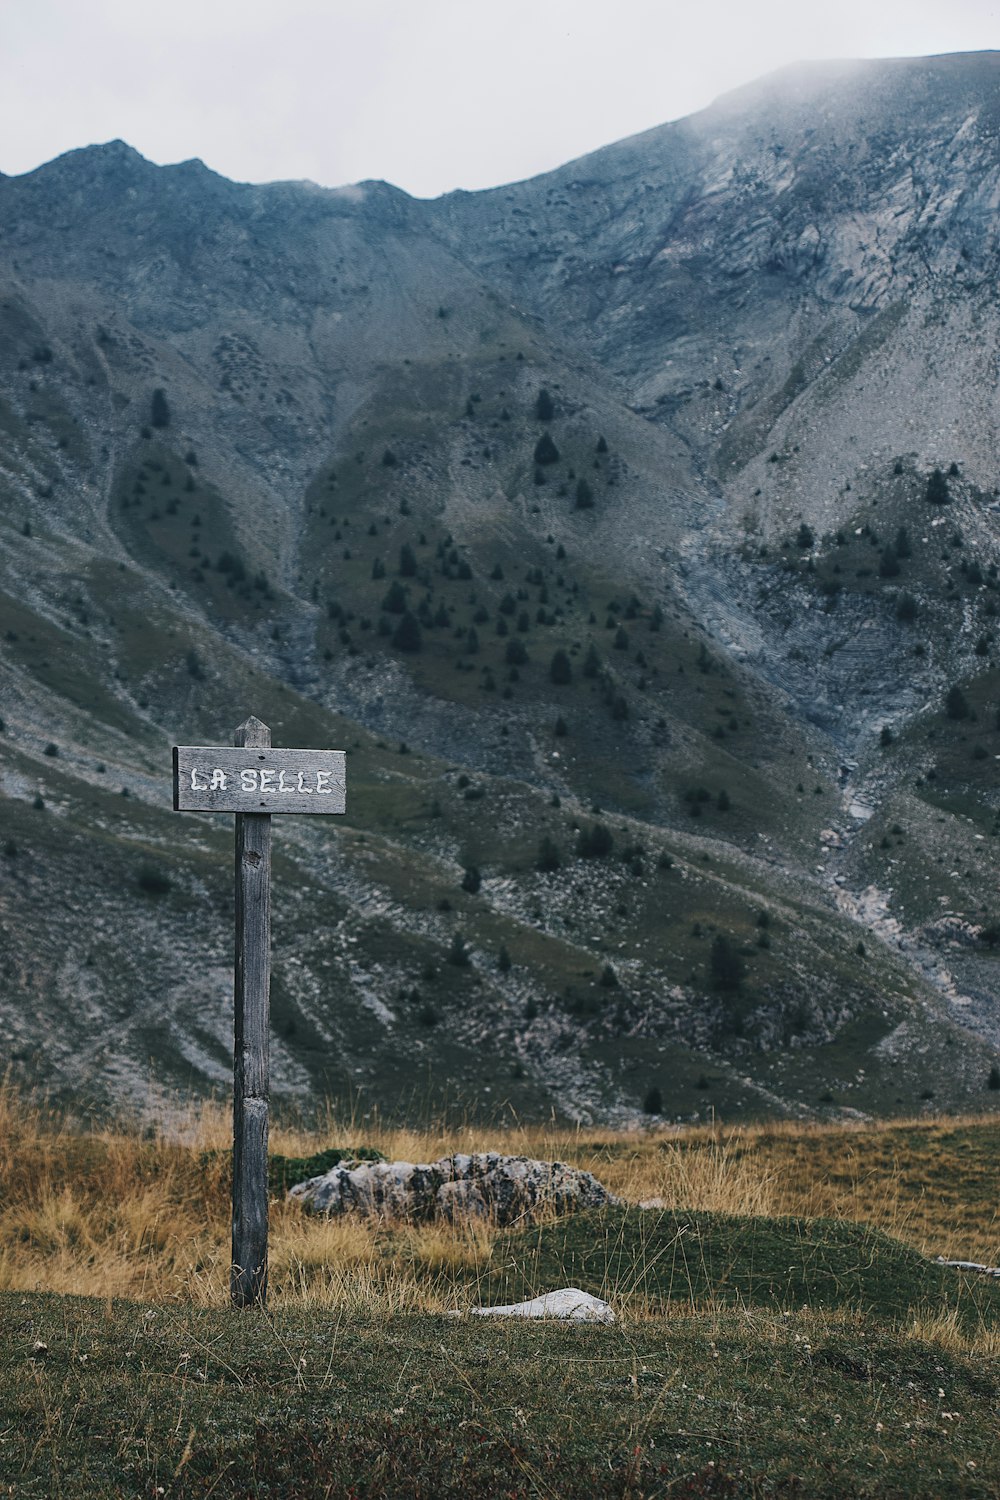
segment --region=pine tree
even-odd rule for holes
[[[446,960],[455,967],[468,967],[470,962],[467,948],[460,933],[454,932]]]
[[[969,718],[971,714],[970,706],[961,688],[956,685],[951,688],[946,696],[945,705],[947,716],[952,719],[960,721]]]
[[[554,653],[550,666],[550,679],[553,684],[560,685],[566,685],[572,682],[572,669],[569,656],[564,649],[560,648]]]
[[[720,990],[734,992],[739,989],[743,979],[744,967],[743,961],[737,949],[725,935],[719,933],[713,941],[710,953],[710,972],[713,983]]]
[[[561,853],[551,836],[545,834],[540,843],[536,860],[536,867],[539,871],[548,873],[558,870],[562,865]]]
[[[559,461],[560,453],[548,432],[547,431],[539,438],[534,451],[534,461],[536,465],[543,466],[554,464]]]
[[[585,830],[581,829],[578,836],[576,852],[579,857],[586,858],[599,858],[604,857],[611,853],[614,845],[613,834],[603,825],[598,823]]]
[[[156,388],[153,392],[151,404],[151,426],[162,429],[170,426],[170,412],[165,393],[162,388]]]
[[[395,646],[400,650],[410,652],[419,652],[422,647],[422,635],[418,621],[411,612],[407,610],[402,615],[392,638]]]
[[[925,501],[940,504],[949,502],[951,497],[947,480],[940,468],[936,467],[928,478],[925,493]]]

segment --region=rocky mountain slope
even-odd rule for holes
[[[173,1092],[225,1087],[231,1059],[230,821],[170,812],[170,744],[225,743],[248,711],[270,723],[275,743],[348,749],[348,813],[344,821],[282,819],[276,824],[273,1070],[276,1095],[304,1109],[328,1094],[358,1109],[542,1113],[625,1121],[657,1108],[669,1116],[987,1106],[1000,1032],[995,996],[1000,678],[997,673],[997,209],[1000,54],[794,69],[534,181],[423,204],[388,186],[234,185],[195,162],[158,169],[121,143],[86,148],[0,186],[0,558],[3,1024],[15,1073],[77,1098],[162,1112]]]

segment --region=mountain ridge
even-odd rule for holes
[[[831,125],[816,87],[795,80],[794,128],[774,119],[775,82],[590,156],[586,188],[578,163],[506,188],[421,201],[383,185],[231,184],[197,163],[158,168],[121,143],[83,150],[0,185],[0,632],[4,632],[2,786],[10,851],[0,865],[7,967],[3,1013],[20,1074],[75,1097],[162,1111],[171,1089],[220,1087],[229,1067],[227,830],[168,810],[169,742],[220,743],[251,709],[271,724],[275,741],[348,748],[348,822],[336,835],[284,824],[276,868],[275,1089],[286,1101],[361,1096],[375,1106],[515,1110],[634,1122],[656,1086],[670,1114],[875,1111],[993,1103],[984,1083],[1000,1037],[993,995],[992,897],[1000,808],[989,777],[1000,719],[993,622],[997,615],[995,238],[988,229],[1000,166],[985,84],[999,57],[870,65]],[[74,877],[87,861],[100,942],[79,935]],[[865,134],[880,109],[894,133]]]

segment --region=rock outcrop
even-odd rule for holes
[[[405,1162],[345,1163],[293,1187],[288,1194],[313,1212],[329,1215],[355,1213],[362,1216],[418,1222],[441,1218],[450,1220],[485,1219],[502,1226],[529,1220],[540,1213],[602,1208],[620,1203],[593,1175],[560,1162],[547,1162],[520,1156],[479,1153],[450,1155],[428,1165]]]

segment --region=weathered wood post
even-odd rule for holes
[[[173,803],[175,810],[235,813],[234,1135],[233,1139],[231,1300],[238,1307],[266,1304],[268,1270],[268,1167],[271,814],[276,813],[343,813],[347,807],[344,751],[272,749],[269,727],[252,715],[235,731],[233,747],[173,747]]]
[[[271,814],[266,813],[237,813],[235,819],[235,940],[233,1158],[232,1169],[232,1243],[231,1298],[238,1307],[267,1301],[268,1207],[269,1022]],[[271,748],[270,729],[252,715],[235,731],[234,746],[242,748]]]

